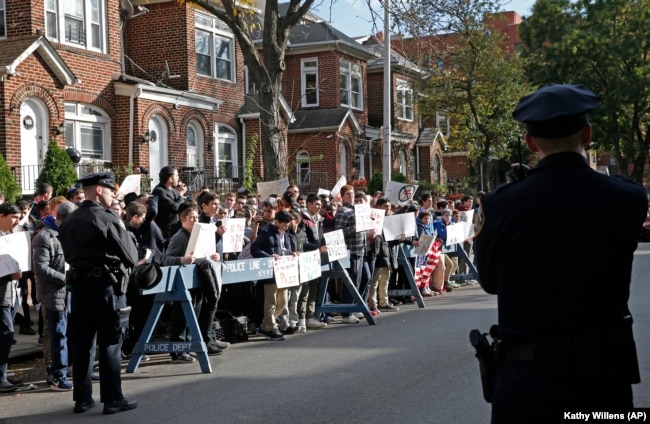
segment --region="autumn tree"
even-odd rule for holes
[[[257,2],[253,0],[185,0],[206,10],[224,22],[233,32],[243,53],[244,61],[248,69],[248,75],[259,89],[259,103],[261,127],[261,138],[260,142],[264,166],[264,180],[269,181],[276,180],[283,176],[286,171],[283,162],[286,157],[286,141],[283,137],[282,129],[283,125],[280,110],[281,81],[285,65],[285,56],[289,37],[293,28],[309,10],[315,0],[289,0],[285,13],[280,14],[277,0],[268,0],[264,2],[262,22],[257,21],[261,17],[253,12]],[[261,40],[262,45],[261,54],[259,44]]]
[[[619,171],[640,182],[649,156],[650,136],[648,132],[650,104],[650,0],[618,0],[600,1],[538,0],[533,7],[531,16],[520,25],[520,35],[523,43],[522,54],[528,61],[527,74],[536,85],[544,85],[548,83],[581,83],[601,96],[601,106],[590,115],[594,129],[592,139],[594,147],[613,154],[618,164]]]
[[[507,36],[494,29],[492,24],[500,17],[494,13],[499,9],[499,1],[470,0],[461,2],[454,0],[427,0],[401,2],[400,22],[406,32],[412,35],[418,47],[405,46],[404,50],[411,52],[410,57],[425,68],[429,75],[422,88],[420,111],[423,115],[434,116],[438,113],[445,113],[450,121],[449,147],[457,151],[468,151],[474,163],[487,163],[491,157],[510,159],[512,147],[522,129],[512,118],[511,114],[520,97],[530,90],[524,81],[523,63],[515,53],[508,50]]]

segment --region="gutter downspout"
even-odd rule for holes
[[[244,119],[240,117],[240,121],[242,129],[242,181],[247,177],[243,174],[246,172],[246,164],[247,156],[246,158],[247,153],[246,144],[246,124]]]

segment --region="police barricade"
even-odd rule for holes
[[[419,308],[425,308],[424,302],[420,291],[416,283],[414,275],[414,271],[409,258],[413,256],[413,246],[401,244],[397,246],[397,253],[398,265],[403,270],[410,288],[409,289],[393,290],[389,290],[388,295],[389,297],[393,297],[397,296],[401,297],[408,296],[414,296]]]
[[[126,369],[127,373],[136,372],[144,353],[171,353],[196,352],[202,372],[207,373],[211,372],[211,367],[209,362],[205,343],[200,332],[192,304],[189,289],[200,288],[200,281],[195,264],[178,266],[161,267],[162,275],[161,282],[151,289],[139,291],[143,295],[155,295],[154,303],[140,337],[134,348],[133,353]],[[218,262],[223,268],[222,277],[222,284],[232,284],[274,278],[273,258],[257,258],[253,259]],[[165,303],[170,301],[180,302],[192,342],[150,342]],[[326,312],[363,312],[370,326],[376,323],[367,306],[352,283],[342,264],[338,260],[330,263],[321,264],[321,285],[326,287],[327,281],[331,278],[342,277],[345,285],[351,293],[356,303],[352,305],[325,305],[333,307]],[[317,306],[316,313],[321,313],[317,307],[323,303],[317,300]],[[320,299],[322,287],[318,290]]]
[[[470,259],[467,253],[463,247],[463,242],[448,246],[443,246],[442,253],[446,254],[451,257],[457,257],[464,260],[467,265],[469,272],[464,274],[458,274],[458,273],[450,275],[450,280],[457,281],[478,280],[478,273],[476,267]]]

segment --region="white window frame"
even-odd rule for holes
[[[296,171],[297,181],[299,185],[310,185],[311,164],[309,152],[303,150],[296,153]]]
[[[301,60],[301,91],[302,107],[315,107],[319,106],[319,83],[318,62],[318,58],[306,58]],[[313,77],[314,87],[308,87],[308,78],[310,81]],[[315,101],[310,101],[310,97],[315,93]]]
[[[215,140],[214,152],[215,160],[215,168],[216,170],[215,177],[220,180],[224,179],[229,180],[238,178],[238,151],[237,134],[230,126],[220,123],[215,123],[215,132],[214,130]],[[230,146],[231,157],[229,161],[222,158],[222,146],[226,145]],[[231,165],[231,170],[229,174],[227,171],[225,176],[221,171],[222,169],[222,165]],[[229,168],[225,167],[224,169],[226,170]]]
[[[81,152],[82,156],[81,163],[91,163],[96,164],[104,162],[111,162],[111,130],[110,119],[106,113],[97,106],[83,103],[65,103],[65,137],[66,145],[74,147]],[[98,131],[101,138],[102,147],[101,151],[84,148],[85,144],[82,138],[84,134],[88,134],[88,131],[94,132]],[[94,113],[88,113],[89,110]]]
[[[340,63],[340,83],[341,105],[349,107],[353,109],[363,110],[363,89],[362,66],[358,64],[341,58]],[[355,81],[357,86],[355,91],[354,89]]]
[[[253,94],[258,93],[258,90],[252,78],[250,77],[248,67],[244,66],[245,89],[245,94]]]
[[[397,93],[397,97],[396,101],[397,107],[397,117],[399,120],[412,121],[414,120],[414,111],[413,84],[405,80],[397,79],[396,83]]]
[[[6,30],[7,26],[6,25],[6,11],[5,0],[0,0],[0,39],[4,39],[7,35]]]
[[[234,34],[227,25],[217,18],[212,16],[195,11],[195,40],[196,70],[197,74],[221,80],[232,82],[236,82],[235,77],[236,73],[235,46]],[[216,58],[215,47],[219,42],[225,43],[228,47],[228,56]],[[210,67],[208,74],[199,68],[200,59],[199,55],[204,56],[209,56]],[[228,63],[228,69],[229,75],[218,75],[217,59]],[[205,48],[199,41],[200,36],[204,36],[208,44],[206,53]]]
[[[436,126],[441,133],[447,137],[449,136],[450,126],[450,122],[448,117],[446,111],[436,111]]]
[[[101,0],[45,0],[45,33],[48,39],[55,42],[94,51],[105,53],[107,43],[106,2]],[[80,30],[84,32],[75,37],[66,29],[68,20],[79,22]],[[71,10],[73,6],[77,6],[78,10]]]

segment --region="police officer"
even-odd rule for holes
[[[77,181],[82,184],[86,201],[60,225],[59,236],[66,260],[71,265],[68,282],[71,287],[71,322],[74,334],[74,384],[73,397],[75,402],[74,413],[83,413],[94,406],[91,377],[94,359],[95,341],[99,348],[100,399],[104,404],[103,414],[109,414],[137,408],[137,401],[125,399],[121,389],[121,348],[128,319],[124,282],[137,260],[137,251],[121,220],[108,208],[115,195],[116,187],[113,173],[100,173],[87,176]]]
[[[591,129],[587,114],[599,105],[599,97],[581,85],[548,85],[522,98],[512,114],[515,119],[526,124],[525,140],[529,149],[538,154],[540,161],[524,179],[501,186],[481,199],[483,222],[475,241],[475,256],[481,284],[485,291],[498,296],[498,316],[500,344],[492,402],[492,423],[558,422],[563,411],[602,411],[633,408],[632,385],[640,381],[630,313],[628,307],[633,253],[637,246],[637,238],[648,207],[646,192],[640,185],[624,178],[606,176],[591,169],[585,158],[584,147],[590,143]],[[625,207],[612,210],[612,201]]]

